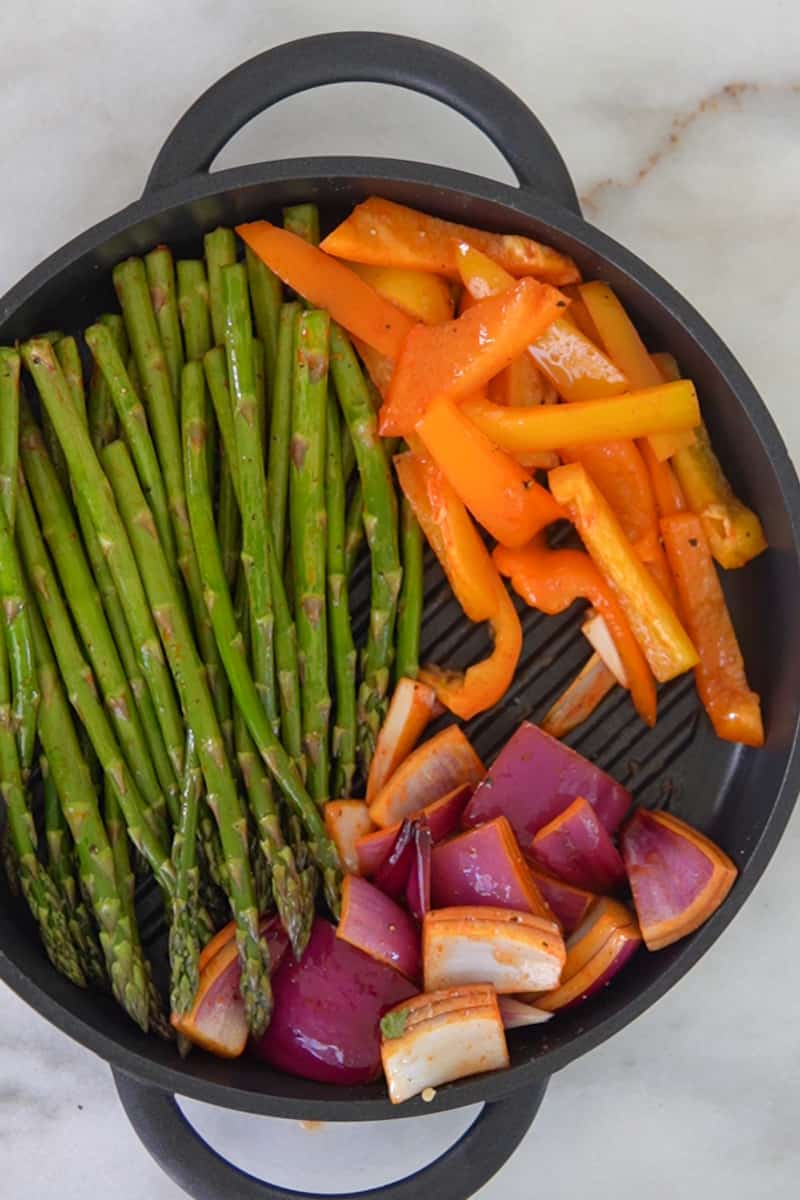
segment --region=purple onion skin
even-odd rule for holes
[[[453,833],[459,826],[463,811],[472,793],[472,789],[467,785],[462,785],[447,796],[429,805],[418,815],[418,819],[424,819],[430,829],[433,842],[437,842]],[[370,835],[369,850],[359,852],[359,865],[361,874],[372,878],[390,854],[397,835],[397,829],[390,828],[381,831],[382,836]]]
[[[357,876],[349,876],[346,881],[342,911],[337,936],[376,959],[389,964],[408,978],[415,979],[419,978],[421,963],[420,932],[416,923],[406,910],[372,883]]]
[[[418,992],[416,987],[391,967],[379,963],[336,937],[334,925],[317,917],[302,963],[288,953],[273,976],[274,1008],[271,1024],[263,1037],[250,1043],[254,1053],[273,1068],[313,1081],[348,1086],[369,1083],[379,1076],[381,1070],[379,1021],[387,1010]]]
[[[531,856],[546,869],[569,884],[589,891],[605,894],[615,891],[625,882],[626,876],[622,859],[591,805],[585,802],[579,805],[562,821],[549,831],[544,830],[531,846]]]
[[[601,975],[589,986],[585,992],[558,1011],[566,1011],[579,1005],[603,988],[607,986],[616,975],[630,960],[642,944],[641,939],[635,938],[626,941],[615,958]]]
[[[415,857],[414,834],[414,821],[407,819],[402,823],[387,857],[374,874],[373,883],[387,895],[396,899],[404,894]]]
[[[415,853],[406,888],[405,899],[410,912],[418,921],[422,921],[426,913],[431,910],[432,902],[431,893],[432,875],[432,835],[427,823],[422,819],[415,823]]]
[[[432,899],[434,908],[476,905],[501,907],[526,912],[535,910],[519,876],[516,865],[509,857],[496,823],[487,825],[468,831],[434,848],[432,862]],[[527,871],[527,867],[523,862],[520,867]]]
[[[643,925],[651,926],[681,916],[707,887],[713,871],[712,861],[697,845],[654,820],[646,810],[640,809],[632,816],[621,836],[621,846],[625,865],[633,892],[637,912]]]
[[[527,846],[538,831],[562,812],[578,796],[584,796],[595,810],[603,826],[612,834],[616,832],[632,804],[632,797],[624,787],[576,752],[529,722],[523,722],[503,749],[483,780],[477,787],[464,813],[462,824],[473,827],[501,814],[508,818],[522,846]]]
[[[576,888],[558,879],[550,877],[541,872],[533,870],[534,880],[541,894],[560,923],[565,936],[571,934],[582,922],[596,896],[580,888]]]

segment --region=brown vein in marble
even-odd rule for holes
[[[625,190],[635,187],[649,176],[662,160],[676,149],[684,135],[698,120],[725,107],[741,108],[743,101],[773,88],[795,95],[800,95],[800,82],[780,85],[763,85],[752,82],[741,81],[727,84],[700,100],[694,108],[674,118],[667,133],[633,176],[626,180],[617,180],[611,177],[599,181],[581,196],[581,206],[587,215],[597,211],[604,196],[610,190]]]

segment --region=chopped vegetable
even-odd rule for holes
[[[564,881],[544,870],[538,863],[531,861],[529,867],[533,878],[540,893],[555,917],[561,925],[565,935],[569,935],[580,925],[596,898],[594,894]]]
[[[535,859],[559,878],[577,887],[596,893],[616,891],[625,882],[625,872],[621,857],[589,802],[579,795],[570,806],[537,832],[531,845],[531,854]]]
[[[545,1023],[552,1018],[553,1014],[511,996],[499,996],[498,1004],[504,1027],[507,1030]]]
[[[579,281],[580,275],[573,261],[552,248],[523,236],[495,234],[443,220],[379,197],[371,197],[355,207],[348,217],[323,241],[322,246],[327,253],[356,261],[384,266],[413,268],[458,279],[458,245],[465,241],[490,256],[515,276],[532,275],[552,283],[563,284]]]
[[[440,909],[428,913],[423,923],[423,967],[426,991],[472,983],[491,983],[499,994],[550,990],[558,985],[565,957],[564,943],[557,925],[550,920],[509,909],[471,906]]]
[[[601,573],[614,590],[654,675],[659,682],[665,682],[697,664],[697,653],[674,611],[632,548],[611,508],[580,464],[568,464],[549,473],[550,487],[556,497],[567,509],[583,541]]]
[[[378,962],[336,936],[335,928],[327,921],[316,918],[304,957],[300,963],[288,953],[273,976],[275,1006],[271,1024],[265,1035],[252,1044],[256,1055],[273,1067],[302,1078],[348,1086],[369,1083],[380,1074],[380,1019],[387,1011],[408,1000],[418,990],[395,969]]]
[[[595,611],[590,609],[580,629],[583,635],[614,676],[617,682],[624,688],[628,688],[628,678],[624,663],[618,651],[608,625],[603,617]]]
[[[459,827],[462,813],[472,793],[472,785],[461,784],[440,798],[410,814],[410,819],[422,818],[429,829],[434,843],[446,838]],[[400,822],[359,838],[356,848],[360,875],[373,876],[391,852],[401,828]]]
[[[671,516],[686,509],[686,499],[674,470],[669,461],[659,461],[648,441],[644,441],[641,446],[641,454],[650,476],[652,490],[660,517]]]
[[[488,383],[487,390],[488,396],[494,403],[514,407],[530,407],[545,403],[555,403],[558,399],[555,390],[538,369],[529,352],[525,351]]]
[[[442,396],[458,401],[474,392],[512,362],[566,307],[567,301],[555,288],[524,278],[508,291],[480,302],[456,319],[436,326],[416,325],[408,335],[399,353],[389,389],[380,413],[380,431],[385,436],[404,436],[411,432],[433,399]]]
[[[374,872],[374,883],[388,896],[398,899],[405,894],[415,856],[415,837],[416,819],[405,819],[399,827],[388,854]]]
[[[562,738],[585,721],[596,709],[613,688],[617,681],[598,655],[594,653],[540,721],[542,730],[555,738]]]
[[[434,690],[426,684],[407,678],[400,678],[397,683],[385,719],[378,736],[367,783],[366,793],[367,801],[371,802],[398,767],[409,755],[429,723],[440,711]]]
[[[710,918],[726,898],[737,876],[737,867],[715,843],[681,820],[669,814],[638,809],[621,832],[621,848],[643,937],[649,950],[659,950],[688,935]]]
[[[423,819],[414,821],[414,853],[406,886],[406,902],[410,912],[420,922],[432,906],[431,892],[432,854],[433,839],[430,829]]]
[[[585,797],[593,807],[606,830],[612,834],[618,829],[632,804],[632,797],[627,790],[598,767],[533,724],[524,721],[503,748],[464,811],[463,822],[465,826],[474,826],[499,815],[506,815],[522,846],[528,846],[536,833],[571,804],[578,795]]]
[[[452,725],[426,742],[409,756],[378,793],[370,805],[370,818],[381,828],[391,825],[451,792],[454,788],[464,785],[475,787],[485,774],[484,766],[458,725]]]
[[[441,323],[452,319],[454,311],[453,293],[450,286],[445,280],[430,273],[411,268],[375,266],[356,262],[346,264],[380,295],[412,318],[428,324]]]
[[[615,901],[604,898],[597,901],[580,926],[569,938],[567,944],[567,955],[560,986],[547,994],[531,997],[539,1008],[553,1012],[582,1002],[608,984],[611,980],[627,963],[641,944],[642,936],[633,916],[625,906]]]
[[[415,455],[403,454],[394,459],[400,484],[464,611],[472,621],[489,621],[494,641],[492,653],[485,659],[469,668],[463,675],[429,666],[419,676],[434,688],[441,703],[463,719],[468,719],[496,704],[505,693],[514,675],[522,645],[522,633],[519,618],[481,538],[458,497],[435,465]]]
[[[357,876],[347,875],[344,880],[342,894],[342,911],[337,930],[337,937],[361,950],[377,961],[393,967],[410,980],[418,979],[420,967],[420,946],[418,929],[409,914],[376,886]]]
[[[414,325],[411,318],[384,299],[367,283],[346,266],[295,234],[263,221],[237,226],[236,231],[249,248],[288,285],[315,307],[327,309],[333,319],[381,353],[391,358],[397,358],[404,342]]]
[[[358,874],[358,858],[356,847],[358,840],[374,831],[375,827],[370,817],[367,804],[363,801],[347,799],[327,802],[324,808],[325,824],[329,835],[335,846],[344,870],[352,874]]]
[[[552,916],[538,889],[508,821],[503,815],[436,846],[432,856],[432,901],[435,908],[471,905],[482,905],[513,909],[548,919]]]

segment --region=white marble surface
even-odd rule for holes
[[[343,27],[371,27],[429,37],[477,59],[517,89],[546,122],[570,163],[589,217],[642,254],[690,297],[726,338],[760,387],[797,459],[800,452],[798,321],[800,317],[800,67],[800,8],[791,0],[671,0],[670,4],[521,2],[444,4],[307,0],[297,3],[123,0],[36,0],[4,6],[0,49],[0,292],[71,235],[124,204],[139,192],[164,131],[208,82],[257,50],[301,34]],[[514,1200],[544,1189],[552,1200],[589,1196],[666,1200],[698,1190],[730,1200],[787,1200],[798,1193],[800,1112],[796,885],[800,824],[796,817],[763,881],[737,922],[687,979],[650,1012],[608,1044],[554,1079],[541,1115],[518,1153],[482,1194]],[[149,1160],[125,1124],[105,1065],[52,1029],[0,985],[0,1196],[78,1200],[101,1188],[120,1200],[176,1200],[180,1193]],[[302,97],[251,126],[223,156],[226,163],[300,153],[375,151],[507,175],[496,154],[457,117],[404,95],[352,88]],[[286,1131],[277,1123],[250,1124],[206,1110],[197,1120],[215,1143],[287,1184],[353,1188],[379,1182],[374,1173],[344,1174],[357,1144],[346,1131],[337,1139],[305,1133],[304,1174],[285,1174]],[[372,1130],[373,1159],[402,1169],[410,1146],[443,1145],[448,1133],[431,1122],[399,1136]]]

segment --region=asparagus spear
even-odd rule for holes
[[[329,318],[326,312],[313,310],[300,313],[297,328],[290,453],[290,515],[295,583],[295,608],[301,688],[304,745],[308,766],[309,791],[318,804],[325,803],[329,792],[329,768],[328,735],[331,701],[328,686],[326,571],[325,442],[329,350],[328,346]]]
[[[171,972],[170,998],[172,1010],[180,1015],[190,1010],[197,992],[199,981],[198,961],[200,948],[198,936],[199,878],[196,854],[199,804],[202,791],[202,775],[195,746],[193,731],[187,732],[186,769],[181,794],[180,818],[173,842],[173,858],[176,874],[176,889],[169,935],[169,953]]]
[[[106,444],[117,437],[117,417],[109,389],[102,372],[94,362],[90,382],[87,411],[87,417],[90,433],[94,447],[98,451]],[[103,314],[99,322],[109,329],[119,354],[125,362],[130,353],[122,319],[119,314]]]
[[[143,488],[153,511],[162,545],[173,570],[177,570],[175,543],[166,491],[150,432],[146,413],[138,395],[134,390],[124,363],[116,347],[111,330],[99,323],[86,329],[84,338],[106,382],[124,436],[132,452]]]
[[[72,336],[60,339],[55,346],[56,354],[60,364],[75,404],[84,420],[87,419],[86,399],[83,376],[83,369],[77,344]]]
[[[229,896],[237,926],[237,937],[242,965],[241,989],[251,1031],[258,1036],[268,1025],[271,1009],[268,949],[260,937],[247,842],[247,821],[225,753],[220,728],[207,683],[177,587],[171,575],[126,447],[117,441],[103,451],[103,461],[132,544],[149,599],[192,732],[207,789],[208,801],[217,821],[228,870]]]
[[[356,761],[356,652],[351,629],[345,555],[345,485],[343,473],[341,423],[337,400],[330,387],[327,408],[326,469],[325,481],[327,508],[327,582],[331,651],[335,684],[335,718],[332,735],[332,749],[334,764],[332,795],[337,796],[350,796]]]
[[[25,799],[17,747],[14,739],[8,654],[4,640],[0,638],[0,794],[4,803],[10,844],[15,855],[15,863],[21,889],[32,914],[37,922],[45,949],[53,965],[78,986],[86,986],[86,980],[71,936],[62,902],[57,889],[46,870],[37,859],[35,828]],[[10,539],[4,513],[0,511],[0,574],[4,573],[4,566]]]
[[[371,555],[371,608],[368,639],[363,659],[362,680],[359,690],[359,748],[362,770],[367,774],[374,751],[375,742],[386,712],[390,672],[393,658],[395,617],[402,576],[398,541],[397,502],[386,451],[378,434],[375,410],[356,356],[348,337],[334,322],[331,329],[332,369],[337,392],[353,443],[363,492],[364,524]]]
[[[166,895],[171,896],[174,891],[174,873],[161,835],[162,831],[145,805],[123,756],[106,712],[97,695],[91,670],[84,659],[36,519],[32,501],[22,480],[18,500],[17,529],[19,542],[27,573],[40,613],[49,633],[60,671],[73,706],[85,727],[104,772],[118,794],[132,841],[147,860]]]
[[[177,266],[178,305],[183,332],[187,361],[201,360],[212,344],[212,337],[209,307],[209,293],[204,264],[201,260],[179,260]],[[180,395],[179,381],[177,381],[177,395]]]
[[[267,510],[273,545],[279,567],[283,568],[286,540],[286,523],[289,471],[289,445],[291,429],[292,398],[296,326],[300,307],[296,302],[280,306],[275,370],[273,380],[269,447],[268,451]]]
[[[353,571],[365,538],[362,488],[360,481],[357,481],[347,508],[345,528],[345,542],[346,572],[349,579]]]
[[[180,379],[184,361],[184,350],[179,316],[175,272],[172,254],[166,245],[157,246],[145,256],[145,266],[152,305],[168,370],[171,390],[176,406],[180,393]]]
[[[423,595],[423,535],[413,510],[407,499],[403,497],[401,503],[400,531],[403,571],[402,584],[399,598],[397,624],[396,678],[416,678],[419,670],[419,657]]]
[[[246,266],[256,332],[264,347],[266,375],[270,381],[274,381],[277,361],[279,317],[282,297],[282,288],[280,280],[260,258],[248,247],[246,251]]]
[[[261,702],[247,664],[243,637],[239,630],[225,575],[218,541],[214,535],[213,519],[207,491],[203,486],[202,456],[204,452],[202,423],[188,419],[184,440],[187,453],[187,475],[190,516],[216,636],[235,700],[259,752],[270,773],[309,834],[316,858],[324,872],[331,908],[338,910],[339,867],[336,852],[327,835],[321,816],[305,790],[286,751],[276,737]],[[189,379],[185,385],[188,392],[194,385]],[[185,375],[193,369],[191,364],[185,368]]]
[[[225,340],[237,462],[228,464],[238,483],[242,524],[242,562],[247,583],[249,602],[251,649],[254,679],[266,712],[276,733],[279,728],[279,709],[275,680],[274,637],[274,617],[268,565],[268,530],[266,524],[266,487],[263,446],[260,438],[251,323],[245,267],[241,264],[234,264],[221,270],[225,312]]]
[[[254,388],[256,419],[263,459],[264,458],[267,439],[268,413],[266,391],[265,357],[263,343],[255,336],[252,340]]]
[[[313,245],[318,245],[320,240],[320,233],[319,212],[316,204],[310,203],[305,203],[283,208],[283,224],[286,229]]]
[[[2,605],[4,644],[10,670],[13,697],[11,707],[11,728],[15,730],[19,764],[22,781],[26,780],[33,762],[39,695],[31,638],[30,621],[24,589],[23,576],[14,540],[3,508],[0,520],[0,601]]]
[[[38,512],[40,526],[63,584],[69,607],[102,693],[111,723],[132,775],[143,798],[157,817],[153,827],[165,837],[166,810],[164,796],[150,756],[147,742],[130,686],[87,562],[70,508],[49,458],[39,429],[32,421],[29,411],[23,410],[21,448],[26,480]]]
[[[223,268],[236,262],[236,244],[233,231],[224,227],[220,227],[204,236],[204,245],[214,346],[224,345],[225,335],[225,310],[221,274]]]
[[[20,392],[20,360],[18,352],[3,346],[0,350],[0,498],[9,528],[13,530],[16,498]]]
[[[74,875],[72,837],[62,811],[55,783],[51,775],[46,754],[40,755],[44,808],[44,828],[48,851],[48,868],[50,876],[60,894],[70,932],[88,982],[104,988],[108,982],[103,954],[94,929],[92,919]]]
[[[223,453],[220,465],[217,529],[225,566],[226,579],[229,587],[233,587],[237,575],[240,547],[240,517],[231,468],[235,463],[235,454],[231,452],[231,447],[236,446],[224,348],[214,347],[204,357],[205,374],[223,446]]]
[[[204,599],[186,511],[177,399],[172,395],[166,361],[148,291],[144,267],[140,259],[129,259],[114,268],[113,277],[142,384],[142,391],[166,489],[175,537],[178,565],[185,581],[195,630],[219,719],[224,724],[230,721],[230,701]]]
[[[175,700],[172,684],[126,532],[113,500],[108,483],[89,439],[88,434],[72,404],[65,382],[48,343],[35,339],[23,346],[23,358],[32,374],[44,406],[50,414],[67,458],[76,493],[84,497],[88,512],[102,546],[128,626],[143,677],[147,682],[176,778],[182,779],[184,764],[184,729]]]

